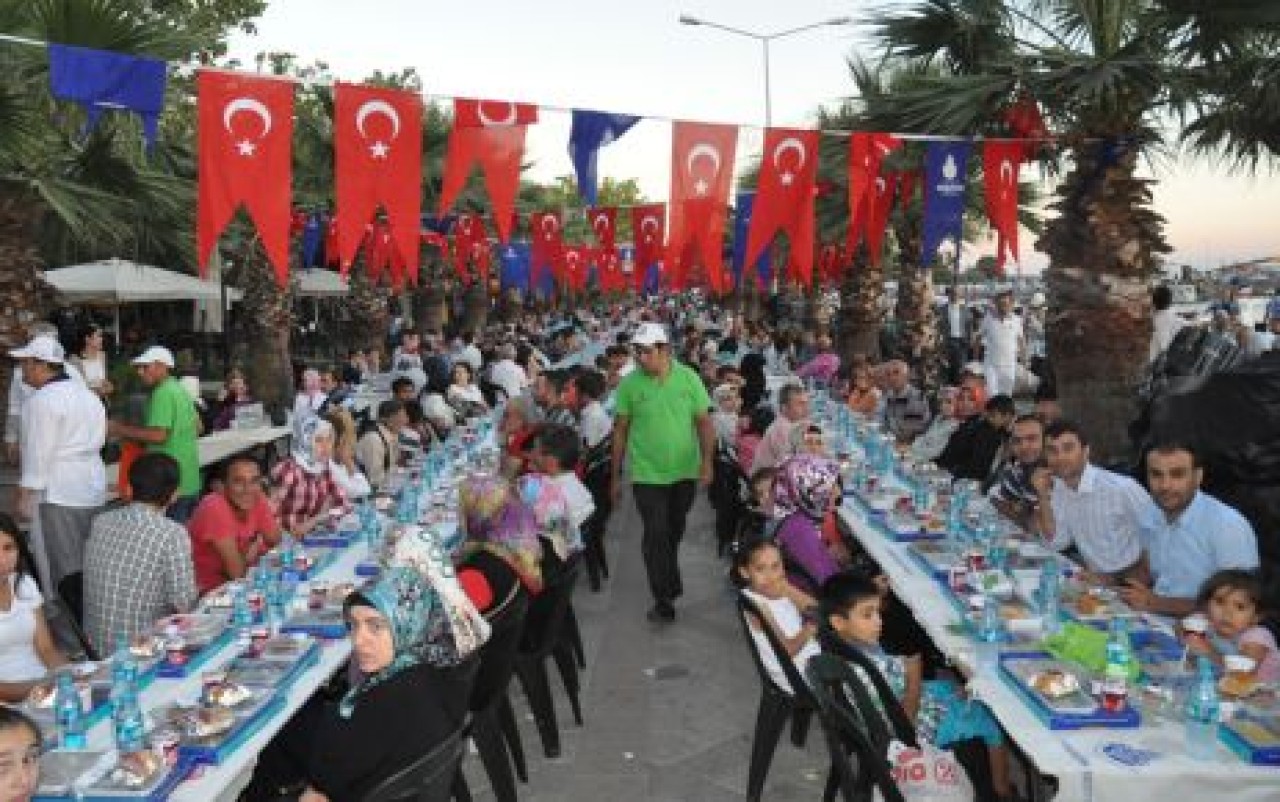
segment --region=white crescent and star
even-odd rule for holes
[[[557,219],[552,215],[543,215],[540,226],[545,233],[545,239],[550,240],[552,239],[559,226]]]
[[[1014,182],[1014,169],[1010,159],[1005,159],[1001,161],[999,171],[1001,184],[1007,187],[1012,186]]]
[[[786,137],[773,149],[772,158],[775,169],[781,170],[780,181],[785,186],[790,186],[794,181],[796,173],[804,169],[807,159],[807,150],[802,141],[796,137]],[[782,155],[789,151],[794,151],[797,155],[797,162],[794,172],[790,170],[782,170],[781,163]]]
[[[647,216],[642,219],[640,228],[641,232],[645,234],[645,239],[646,243],[652,243],[655,234],[660,230],[660,224],[656,217],[652,216]],[[649,227],[652,223],[652,228]]]
[[[498,126],[506,126],[515,125],[517,120],[517,111],[515,103],[511,102],[487,101],[478,101],[476,107],[476,114],[482,125],[487,127]],[[485,111],[485,103],[491,103],[497,105],[505,105],[507,109],[506,115],[499,119],[491,118]]]
[[[272,116],[267,106],[258,99],[240,96],[227,103],[223,111],[223,117],[224,127],[228,133],[233,133],[231,127],[235,115],[240,112],[250,112],[261,118],[263,129],[257,140],[265,138],[269,133],[272,127]],[[247,137],[236,143],[236,148],[239,155],[244,156],[251,156],[255,155],[257,144],[251,139]]]
[[[385,100],[373,99],[365,102],[358,109],[355,119],[357,129],[363,138],[368,139],[368,135],[364,128],[366,119],[373,114],[380,114],[387,117],[392,125],[390,140],[394,141],[399,135],[401,123],[399,115],[395,108]],[[386,142],[379,139],[373,142],[369,147],[372,158],[379,159],[386,159],[390,150],[390,145]]]
[[[686,171],[691,177],[694,173],[694,166],[699,160],[704,158],[710,161],[713,165],[710,175],[713,179],[718,177],[722,165],[721,154],[715,146],[707,143],[700,143],[695,145],[689,150],[686,160]],[[697,195],[703,196],[707,194],[710,187],[709,183],[705,178],[699,177],[695,182],[694,188]]]
[[[593,220],[592,226],[595,231],[600,232],[602,229],[607,232],[609,228],[609,219],[605,214],[601,213],[602,214],[597,214]]]

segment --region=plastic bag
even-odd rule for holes
[[[973,802],[974,790],[964,769],[951,752],[941,749],[923,741],[919,749],[908,746],[898,741],[892,741],[887,754],[894,780],[907,802]],[[874,798],[878,801],[883,799],[877,789]]]

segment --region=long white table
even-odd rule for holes
[[[260,752],[302,705],[342,667],[350,653],[350,642],[344,638],[322,643],[318,662],[304,671],[282,695],[284,706],[263,723],[255,734],[233,751],[222,764],[197,767],[189,779],[179,785],[170,799],[180,802],[206,802],[237,799]],[[231,641],[190,677],[179,679],[156,678],[139,696],[146,713],[180,701],[191,702],[201,693],[203,671],[222,669],[237,656],[240,647]],[[345,581],[363,582],[355,573],[356,565],[367,556],[367,547],[362,543],[356,543],[341,552],[330,565],[320,572],[318,578],[328,582]],[[88,748],[92,750],[113,749],[111,722],[108,718],[94,725],[88,733]],[[305,582],[300,588],[301,595],[306,593]]]
[[[210,433],[199,438],[197,443],[201,468],[205,468],[218,463],[234,455],[276,442],[291,435],[293,429],[289,426],[269,426],[260,428],[238,429],[231,429]],[[106,465],[108,488],[118,488],[119,464]]]
[[[881,565],[898,597],[907,605],[940,651],[970,677],[969,692],[986,703],[1005,730],[1041,772],[1059,780],[1057,799],[1066,802],[1128,802],[1157,799],[1198,801],[1221,797],[1244,802],[1277,802],[1280,798],[1280,769],[1248,765],[1220,744],[1214,761],[1196,761],[1186,756],[1183,725],[1161,719],[1132,730],[1113,729],[1049,730],[1011,687],[992,671],[978,673],[974,641],[948,628],[960,618],[941,585],[910,555],[908,545],[891,540],[851,501],[844,502],[839,515],[852,534]],[[1136,768],[1123,765],[1104,754],[1101,748],[1114,742],[1159,753],[1150,764]]]

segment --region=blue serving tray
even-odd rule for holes
[[[272,694],[269,700],[251,715],[238,721],[218,746],[193,745],[184,743],[179,746],[179,755],[195,764],[203,764],[218,765],[259,731],[265,722],[284,708],[284,701],[280,694]]]
[[[999,656],[1000,672],[1005,682],[1019,694],[1045,726],[1052,730],[1071,730],[1089,728],[1132,729],[1141,726],[1141,715],[1131,703],[1122,711],[1106,711],[1100,707],[1089,713],[1055,711],[1045,704],[1041,697],[1023,683],[1008,667],[1008,663],[1019,660],[1032,659],[1054,659],[1047,652],[1039,651],[1005,652]]]
[[[359,538],[359,530],[335,530],[325,529],[305,535],[302,540],[303,545],[310,547],[317,547],[341,549],[349,546]]]
[[[155,669],[155,676],[165,679],[181,679],[191,676],[205,666],[211,658],[234,640],[235,634],[232,627],[227,627],[217,638],[210,642],[186,662],[181,665],[172,665],[166,657],[158,662]]]
[[[381,572],[381,567],[376,563],[366,561],[362,561],[356,565],[354,572],[356,576],[366,578],[377,577]]]
[[[83,802],[162,802],[170,798],[179,785],[189,776],[194,765],[190,760],[180,754],[177,761],[161,783],[147,794],[94,793],[92,786],[85,789],[82,795],[45,796],[39,795],[32,797],[33,802],[66,802],[73,799]]]
[[[1248,713],[1239,713],[1233,720],[1219,725],[1217,738],[1235,754],[1247,763],[1266,766],[1280,766],[1280,743],[1259,744],[1246,732],[1241,732],[1235,728],[1236,722],[1256,724],[1280,736],[1280,716],[1263,717]]]
[[[308,616],[314,616],[315,611],[309,611],[288,619],[281,627],[281,633],[301,633],[325,640],[335,640],[345,637],[347,633],[346,625],[339,611],[338,621],[326,621],[308,620]],[[319,612],[332,612],[331,608],[325,608]]]

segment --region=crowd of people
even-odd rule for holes
[[[943,746],[978,745],[985,758],[965,763],[985,797],[1003,799],[1014,794],[1000,728],[982,706],[965,704],[927,636],[889,590],[882,571],[839,526],[843,457],[812,409],[815,392],[891,432],[903,458],[938,466],[979,486],[997,511],[1029,537],[1078,559],[1092,582],[1111,586],[1135,610],[1176,617],[1203,610],[1216,636],[1198,648],[1216,661],[1238,652],[1255,658],[1262,681],[1280,680],[1280,653],[1263,617],[1271,608],[1260,577],[1258,539],[1246,518],[1200,489],[1204,471],[1195,448],[1172,438],[1151,445],[1142,482],[1092,463],[1088,432],[1061,414],[1044,357],[1038,298],[1019,316],[1004,293],[984,316],[971,315],[951,295],[940,310],[947,337],[947,382],[936,388],[921,386],[913,366],[901,360],[841,359],[827,334],[784,333],[693,302],[585,311],[560,321],[534,314],[478,332],[396,330],[386,358],[353,350],[342,365],[304,370],[299,377],[289,455],[269,467],[248,454],[230,458],[205,481],[196,444],[203,430],[226,428],[253,399],[241,372],[231,372],[218,403],[205,410],[175,376],[173,353],[157,344],[131,360],[149,395],[142,424],[111,419],[103,402],[114,391],[103,367],[101,331],[86,331],[70,357],[53,330],[36,327],[28,344],[10,353],[22,368],[11,392],[10,419],[20,471],[17,519],[0,521],[0,700],[19,703],[67,659],[44,612],[52,601],[82,625],[88,651],[101,655],[246,573],[287,536],[299,536],[349,514],[359,500],[394,493],[411,467],[486,416],[497,417],[498,470],[462,478],[457,501],[462,535],[450,554],[463,600],[427,571],[392,572],[348,600],[344,610],[353,646],[353,681],[341,698],[310,703],[265,751],[246,799],[266,798],[291,785],[310,800],[359,798],[389,769],[443,737],[464,715],[439,672],[466,655],[437,648],[439,635],[471,611],[490,620],[524,594],[534,603],[579,558],[593,592],[610,579],[608,525],[628,480],[641,523],[641,551],[653,602],[646,616],[657,627],[673,625],[684,588],[679,556],[689,513],[703,488],[716,510],[716,540],[732,561],[731,575],[764,612],[752,625],[762,657],[780,687],[791,687],[761,633],[771,628],[799,668],[815,653],[856,651],[876,663],[911,716],[929,720]],[[382,728],[388,712],[410,704],[441,711],[439,731],[406,733]],[[109,439],[126,443],[118,500],[111,503],[102,452]],[[455,609],[449,621],[428,621],[404,599],[448,598]],[[385,379],[386,395],[367,409],[356,408],[357,390]],[[24,727],[0,718],[0,748]]]

